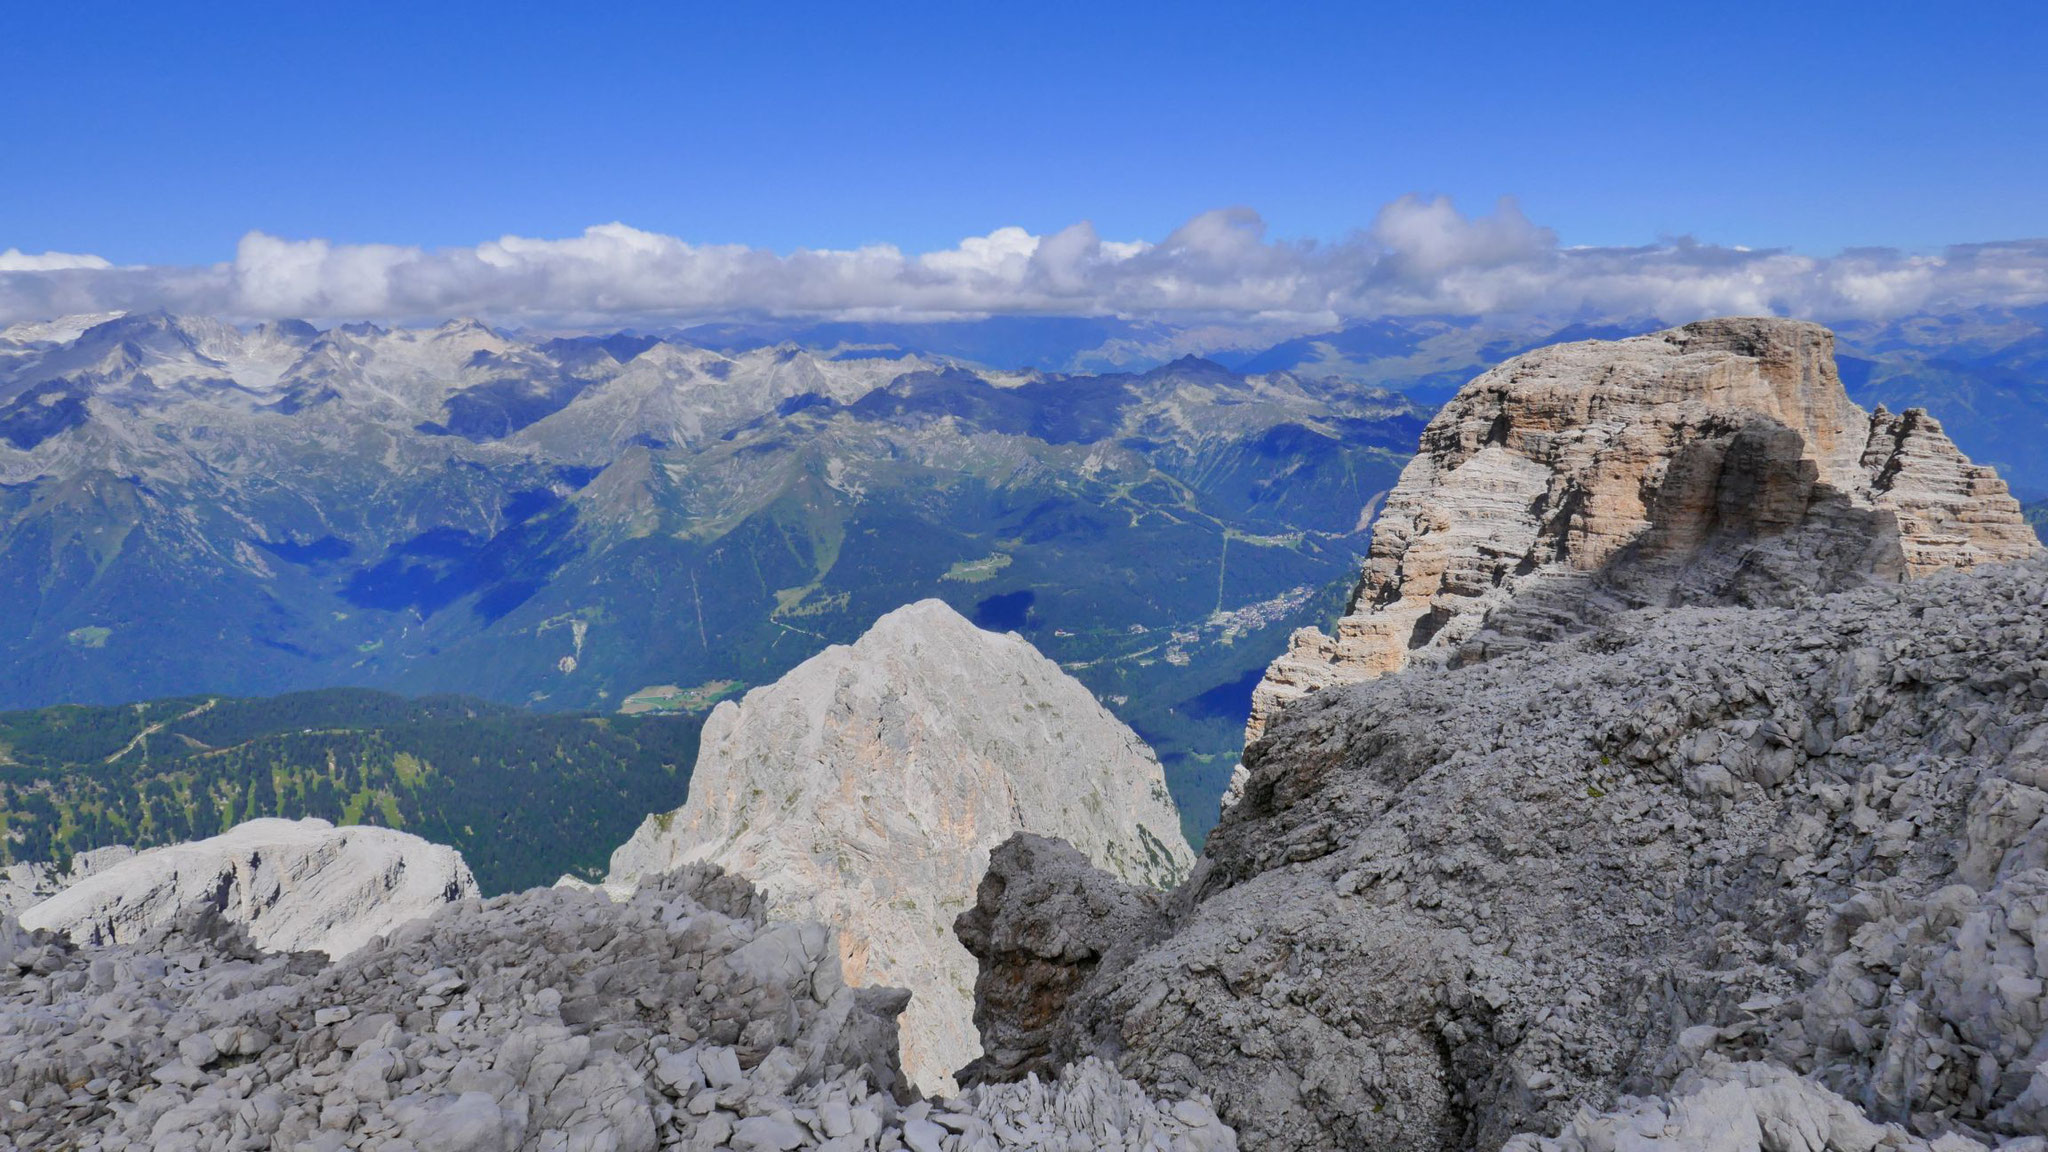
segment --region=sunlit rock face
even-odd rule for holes
[[[476,882],[458,851],[391,829],[367,826],[335,827],[323,819],[247,821],[218,836],[136,852],[98,868],[20,914],[24,928],[57,930],[83,945],[126,944],[171,921],[185,907],[198,902],[215,909],[232,922],[244,924],[256,946],[272,952],[318,951],[337,957],[356,951],[372,939],[455,901],[479,896]]]
[[[1020,830],[1062,837],[1124,881],[1150,888],[1171,887],[1193,863],[1159,764],[1144,744],[1073,679],[1017,636],[980,630],[939,601],[930,599],[887,614],[856,645],[831,647],[771,685],[719,706],[707,723],[687,802],[680,810],[650,818],[614,855],[607,886],[622,895],[644,879],[686,863],[708,861],[754,880],[770,897],[774,916],[819,920],[838,929],[842,962],[849,981],[909,987],[914,995],[901,1023],[905,1073],[928,1091],[950,1086],[951,1074],[981,1053],[971,1014],[974,961],[950,933],[954,918],[971,905],[993,847]]]
[[[1835,366],[1832,332],[1813,324],[1767,317],[1705,321],[1632,339],[1561,344],[1516,357],[1469,382],[1431,422],[1380,517],[1359,586],[1333,637],[1311,628],[1297,632],[1256,692],[1247,738],[1262,735],[1280,705],[1321,687],[1385,675],[1417,659],[1459,661],[1483,658],[1588,627],[1620,610],[1648,606],[1787,603],[1801,595],[2021,558],[2042,548],[1994,471],[1969,463],[1926,411],[1866,413],[1848,399]]]

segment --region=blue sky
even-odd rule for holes
[[[1173,5],[1099,3],[1026,5],[632,5],[444,4],[103,4],[13,6],[0,47],[0,247],[94,253],[121,264],[197,264],[229,259],[243,234],[442,247],[510,234],[559,238],[611,220],[691,240],[776,249],[886,242],[923,252],[1010,224],[1042,235],[1088,219],[1104,239],[1158,238],[1198,213],[1239,204],[1257,209],[1275,236],[1341,238],[1402,194],[1448,195],[1473,212],[1506,195],[1567,245],[1640,245],[1673,235],[1823,253],[1863,244],[1913,247],[2048,235],[2048,20],[2035,5],[1772,4]]]

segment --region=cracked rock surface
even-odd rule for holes
[[[272,952],[317,951],[341,957],[408,921],[478,893],[477,883],[458,851],[394,829],[362,825],[337,828],[325,820],[261,818],[245,822],[216,837],[141,850],[118,847],[81,854],[64,878],[37,864],[16,867],[47,895],[18,913],[23,927],[54,930],[86,945],[136,941],[197,901],[246,926],[254,944]]]
[[[133,942],[90,948],[0,920],[0,1148],[438,1152],[696,1149],[970,1150],[1103,1148],[1217,1152],[1237,1146],[1202,1097],[1155,1100],[1099,1062],[1083,1062],[1052,1084],[1031,1079],[936,1102],[915,1099],[898,1072],[895,1026],[906,992],[845,985],[825,926],[768,921],[759,894],[744,881],[702,864],[649,880],[623,905],[589,893],[549,889],[452,905],[330,964],[316,953],[266,954],[213,908],[196,904]]]
[[[1770,1136],[1762,1148],[1996,1144],[2048,1135],[2048,624],[2048,564],[2035,561],[1796,598],[1785,607],[1680,609],[1614,614],[1598,629],[1455,669],[1422,667],[1300,699],[1246,755],[1250,774],[1189,882],[1163,899],[1124,889],[1071,854],[1006,844],[960,932],[982,963],[978,1003],[1007,1019],[990,1079],[1097,1055],[1161,1094],[1206,1090],[1249,1148],[1498,1149],[1521,1132],[1561,1150],[1630,1148],[1647,1125],[1685,1148],[1753,1148],[1703,1116],[1733,1116]]]

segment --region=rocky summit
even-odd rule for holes
[[[0,1148],[173,1152],[268,1149],[433,1152],[728,1150],[882,1150],[1109,1149],[1229,1152],[1236,1140],[1200,1097],[1155,1101],[1097,1061],[1072,1069],[1056,1083],[1005,1084],[933,1103],[905,1093],[896,1062],[894,1021],[906,992],[846,986],[826,927],[767,921],[754,888],[713,868],[694,865],[649,883],[624,905],[582,892],[541,890],[448,906],[330,964],[315,955],[265,953],[213,909],[196,905],[132,942],[91,948],[0,922]]]
[[[958,933],[980,962],[976,1010],[989,1050],[965,1078],[994,1083],[1099,1056],[1157,1092],[1208,1091],[1249,1148],[1455,1150],[2039,1148],[2048,1134],[2048,1022],[2041,1013],[2048,878],[2048,565],[1995,474],[1964,461],[1924,412],[1861,414],[1842,397],[1823,328],[1785,321],[1722,320],[1612,344],[1569,344],[1514,360],[1469,384],[1435,422],[1388,508],[1358,595],[1335,640],[1308,637],[1271,676],[1235,795],[1190,880],[1168,895],[1126,887],[1056,840],[1020,837],[1001,846]]]
[[[1614,1148],[1645,1128],[1686,1148],[1715,1148],[1726,1124],[1817,1132],[1812,1141],[1762,1147],[1861,1148],[1941,1137],[1992,1144],[2048,1134],[2048,1025],[2041,1013],[2048,894],[2048,564],[2032,561],[1822,596],[1785,608],[1677,609],[1611,616],[1600,630],[1457,669],[1418,668],[1294,702],[1248,754],[1251,776],[1189,882],[1168,899],[1121,887],[1060,846],[1017,840],[1001,848],[960,933],[982,962],[977,998],[998,1079],[1100,1053],[1160,1091],[1210,1090],[1249,1148],[1490,1149],[1525,1131],[1573,1148]]]
[[[1865,412],[1848,399],[1835,365],[1833,333],[1809,322],[1731,317],[1622,340],[1559,344],[1518,356],[1470,381],[1431,422],[1379,517],[1362,577],[1335,635],[1299,630],[1256,690],[1247,737],[1257,739],[1282,703],[1322,687],[1387,674],[1418,660],[1474,660],[1587,627],[1613,612],[1650,606],[1784,603],[1799,595],[2026,557],[2042,549],[2003,483],[1990,469],[1970,464],[1925,410]]]
[[[323,820],[252,819],[216,837],[137,852],[114,848],[83,854],[59,889],[19,912],[23,927],[56,931],[85,946],[139,940],[195,903],[207,906],[246,928],[254,944],[271,952],[322,952],[338,958],[394,928],[452,902],[477,896],[477,885],[459,852],[393,829],[366,826],[337,828]]]
[[[915,992],[902,1023],[904,1069],[922,1088],[941,1091],[980,1050],[971,1017],[974,960],[949,933],[953,919],[970,905],[992,848],[1020,830],[1062,837],[1123,881],[1151,889],[1172,886],[1193,863],[1158,762],[1136,735],[1102,708],[1085,688],[1020,638],[978,629],[940,601],[927,600],[888,613],[855,645],[829,648],[769,686],[719,706],[708,719],[685,807],[649,819],[614,855],[607,886],[621,893],[680,864],[708,860],[760,883],[778,916],[823,921],[839,930],[839,954],[849,981],[907,986]]]

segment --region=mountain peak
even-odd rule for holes
[[[927,598],[886,613],[854,644],[829,647],[776,682],[719,705],[707,720],[686,806],[648,821],[614,856],[607,886],[621,891],[686,862],[707,861],[751,877],[773,897],[777,917],[816,918],[837,927],[849,981],[909,986],[918,992],[903,1020],[905,1071],[930,1090],[979,1053],[968,997],[975,963],[951,934],[952,919],[970,906],[993,847],[1015,831],[1062,837],[1123,880],[1156,888],[1176,882],[1193,863],[1156,757],[1080,684],[1018,636],[980,630],[942,601]]]
[[[1621,340],[1560,343],[1518,356],[1468,382],[1430,423],[1378,522],[1361,583],[1333,638],[1311,628],[1298,633],[1257,690],[1248,735],[1256,739],[1281,703],[1324,686],[1395,672],[1416,658],[1467,661],[1581,629],[1615,611],[1654,605],[1785,602],[1799,595],[2021,558],[2041,549],[1995,472],[1969,462],[1926,414],[1870,415],[1849,400],[1835,365],[1833,333],[1818,324],[1772,317],[1729,317]]]

